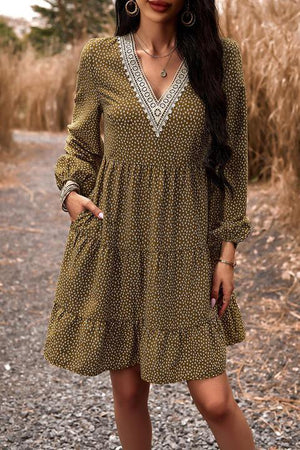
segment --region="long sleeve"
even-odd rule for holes
[[[209,241],[210,245],[215,245],[219,244],[218,251],[220,250],[220,245],[222,241],[232,241],[237,248],[238,243],[246,239],[252,229],[250,218],[246,215],[247,199],[248,173],[248,137],[247,104],[246,91],[243,71],[241,54],[238,43],[234,40],[230,38],[224,38],[224,72],[223,85],[226,95],[228,108],[226,124],[229,138],[228,143],[232,149],[232,157],[227,163],[224,170],[224,174],[232,186],[233,190],[233,197],[230,196],[230,192],[226,189],[224,196],[217,187],[210,185],[209,196]]]
[[[102,160],[104,144],[100,132],[100,120],[102,109],[94,82],[92,61],[93,41],[96,38],[91,38],[86,42],[81,51],[79,63],[77,70],[77,75],[72,122],[67,126],[68,134],[64,148],[65,153],[59,156],[56,162],[54,170],[57,187],[61,190],[66,181],[71,180],[79,184],[81,194],[85,196],[89,196],[94,187],[98,171]]]

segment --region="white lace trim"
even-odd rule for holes
[[[158,100],[155,95],[147,79],[144,74],[135,51],[134,39],[131,32],[127,34],[117,37],[118,42],[124,68],[130,83],[140,103],[150,122],[157,137],[159,136],[171,113],[176,103],[182,94],[188,82],[188,69],[184,60],[178,68],[168,89]]]

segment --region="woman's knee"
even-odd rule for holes
[[[146,402],[146,397],[139,387],[129,387],[127,388],[122,390],[118,390],[114,397],[116,405],[119,407],[130,409],[134,409],[140,406]]]
[[[113,392],[114,401],[117,406],[122,408],[133,409],[147,403],[148,399],[149,391],[149,384],[140,378],[139,373],[136,368],[132,368],[119,371],[111,371],[111,376]]]
[[[235,406],[235,400],[227,396],[223,396],[225,397],[209,398],[204,400],[202,399],[198,399],[194,400],[196,406],[201,413],[205,418],[210,420],[215,421],[223,419],[230,414],[233,410]]]
[[[217,420],[223,418],[233,410],[235,406],[235,402],[226,372],[224,372],[218,376],[201,380],[189,380],[187,381],[190,393],[197,408],[204,417],[213,420]]]

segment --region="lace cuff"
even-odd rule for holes
[[[78,183],[74,181],[70,180],[66,181],[62,188],[60,192],[60,196],[62,209],[63,211],[68,212],[68,210],[65,204],[65,201],[69,193],[74,190],[80,193],[80,187]]]

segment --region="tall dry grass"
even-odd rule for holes
[[[75,48],[66,49],[63,53],[50,57],[40,58],[36,58],[35,52],[31,48],[24,52],[19,61],[19,69],[17,77],[15,81],[15,103],[17,107],[13,125],[17,128],[22,128],[30,130],[39,130],[58,131],[64,129],[65,125],[69,121],[72,110],[76,69],[80,51],[80,43]]]
[[[71,120],[74,101],[76,74],[81,50],[86,40],[69,47],[61,53],[54,56],[39,58],[31,47],[27,48],[22,54],[14,55],[8,51],[0,53],[0,103],[3,119],[0,123],[0,152],[9,148],[12,142],[11,137],[11,129],[14,128],[35,131],[61,131],[66,130],[66,126]],[[103,121],[101,121],[101,128],[103,133]]]
[[[12,134],[11,130],[14,125],[14,81],[17,75],[17,66],[14,59],[11,56],[9,52],[2,52],[0,55],[0,150],[10,148],[12,144]]]
[[[220,22],[224,35],[232,37],[238,41],[241,47],[247,88],[249,127],[249,170],[250,180],[269,180],[278,190],[278,200],[282,217],[286,217],[291,225],[297,228],[300,217],[300,170],[299,145],[300,141],[299,112],[300,97],[299,90],[299,70],[297,57],[299,44],[299,10],[297,0],[218,0],[221,4],[220,13]],[[29,49],[19,58],[1,52],[0,59],[0,143],[5,146],[10,140],[10,131],[12,127],[34,130],[48,130],[53,131],[64,130],[71,118],[76,70],[80,51],[83,43],[79,43],[75,48],[66,49],[62,54],[46,58],[37,58],[33,51]]]
[[[300,13],[298,0],[222,0],[223,12],[221,16],[221,26],[224,34],[234,38],[239,42],[241,48],[247,87],[249,123],[249,171],[250,179],[270,180],[278,192],[278,200],[282,217],[286,217],[289,223],[297,230],[300,217],[300,135],[299,118],[300,96],[300,79],[298,54],[299,48],[299,21]]]

